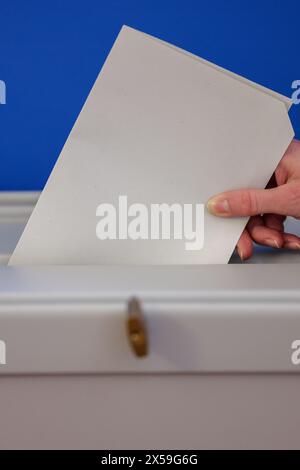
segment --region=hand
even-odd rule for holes
[[[207,208],[212,214],[223,217],[246,216],[251,216],[248,223],[237,244],[237,250],[240,257],[243,260],[250,258],[253,251],[253,242],[263,245],[279,248],[300,249],[300,238],[295,235],[284,232],[284,221],[288,215],[300,220],[300,141],[294,140],[290,145],[276,169],[266,189],[245,189],[228,191],[213,197],[207,202]]]

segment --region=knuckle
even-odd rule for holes
[[[285,190],[282,192],[282,204],[284,211],[284,213],[291,216],[296,218],[300,216],[300,186],[299,182],[295,182],[287,184],[284,188],[283,186],[281,187]]]
[[[292,212],[296,215],[300,215],[300,185],[297,181],[297,183],[287,185],[287,197],[289,206]]]
[[[244,191],[241,195],[240,206],[241,204],[242,213],[246,215],[253,215],[257,213],[258,205],[258,203],[256,195],[254,191],[246,190],[248,191]]]
[[[275,177],[277,185],[281,185],[285,183],[287,179],[287,171],[285,167],[286,163],[287,162],[281,161],[277,167],[275,171]]]

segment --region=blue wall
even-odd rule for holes
[[[78,114],[122,24],[127,24],[166,40],[279,92],[292,96],[291,82],[300,78],[300,8],[298,0],[107,0],[33,0],[0,0],[0,79],[7,83],[7,103],[0,106],[0,190],[29,189],[41,189],[45,183]],[[290,112],[297,136],[300,137],[300,104]]]

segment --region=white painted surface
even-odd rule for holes
[[[0,449],[7,449],[200,449],[300,449],[299,427],[300,417],[299,398],[300,376],[290,375],[225,374],[215,375],[111,375],[89,376],[34,376],[0,377]]]
[[[163,372],[226,372],[238,371],[299,372],[291,361],[291,344],[300,334],[300,284],[299,269],[300,253],[269,250],[256,254],[253,261],[274,260],[276,267],[269,264],[208,266],[88,266],[0,267],[0,338],[7,342],[7,364],[0,368],[0,373],[40,373]],[[139,361],[131,354],[126,335],[127,301],[133,294],[141,300],[149,334],[150,356]],[[7,195],[2,200],[2,213],[11,214],[11,218],[2,216],[0,233],[4,233],[3,256],[9,243],[16,238],[16,224],[26,223],[27,212],[12,210],[4,210],[5,206],[10,208],[26,206],[30,198],[33,207],[36,197],[11,195],[10,200]],[[290,259],[294,264],[285,264]]]

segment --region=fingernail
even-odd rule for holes
[[[230,211],[228,200],[218,196],[210,199],[207,203],[207,207],[210,213],[214,215],[223,216],[229,215]]]
[[[265,242],[268,246],[270,246],[274,248],[280,248],[280,246],[278,242],[276,241],[278,240],[272,239],[266,239]]]
[[[238,252],[239,258],[240,256],[241,261],[244,261],[244,256],[243,251],[238,248],[237,250]]]
[[[286,248],[296,250],[300,250],[300,243],[294,242],[288,242],[284,244],[284,248]]]

